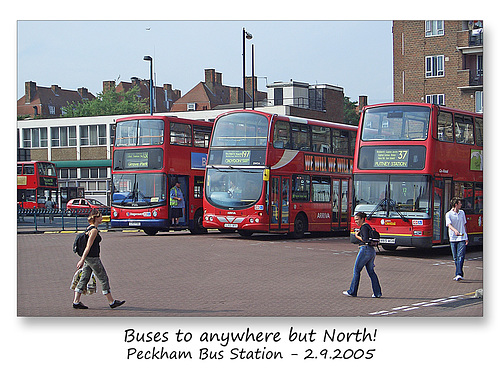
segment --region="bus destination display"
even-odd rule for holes
[[[408,168],[409,153],[409,149],[376,149],[374,157],[374,168]]]
[[[225,165],[250,165],[250,161],[251,151],[249,150],[224,150],[223,154],[222,163]]]
[[[133,169],[148,168],[148,165],[149,155],[148,151],[141,151],[135,152],[127,151],[125,155],[126,159],[125,160],[125,168],[128,169]]]

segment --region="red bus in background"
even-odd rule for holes
[[[18,207],[27,209],[38,208],[45,208],[45,203],[49,196],[54,204],[54,209],[58,201],[58,183],[55,164],[44,161],[26,161],[24,162],[17,162],[17,197]]]
[[[160,231],[172,229],[169,193],[176,181],[180,183],[185,202],[179,222],[174,229],[178,230],[187,229],[194,233],[200,233],[205,231],[202,225],[202,196],[204,176],[208,148],[213,124],[210,122],[191,120],[165,116],[135,116],[118,120],[116,124],[115,139],[112,161],[112,180],[111,223],[113,227],[142,229],[147,235],[153,235]]]
[[[356,126],[319,121],[302,118],[289,117],[249,110],[238,110],[221,115],[216,120],[210,148],[205,180],[203,227],[238,231],[243,236],[250,236],[253,232],[288,233],[299,239],[307,231],[348,231],[351,196],[351,184]]]
[[[394,249],[398,246],[427,247],[437,244],[445,244],[449,242],[445,219],[446,212],[450,210],[451,197],[462,197],[464,201],[462,208],[465,212],[470,245],[482,245],[483,234],[483,115],[424,103],[391,103],[364,107],[361,115],[354,163],[354,212],[364,211],[368,216],[367,222],[381,233],[381,244],[384,249]],[[352,231],[350,239],[355,240]]]

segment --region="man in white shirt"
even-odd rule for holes
[[[465,258],[466,248],[468,244],[468,237],[466,229],[466,223],[467,221],[465,213],[461,208],[463,199],[456,197],[451,200],[452,209],[446,213],[445,220],[446,218],[446,225],[448,228],[450,244],[452,253],[456,268],[454,280],[459,281],[463,278],[464,274],[463,270],[463,266]]]

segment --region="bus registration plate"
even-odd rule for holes
[[[129,224],[129,226],[141,226],[141,222],[139,221],[130,221]]]
[[[395,238],[380,238],[380,243],[383,244],[381,243],[390,244],[395,244]]]
[[[238,228],[238,224],[227,223],[223,225],[225,226],[223,227],[228,228]]]

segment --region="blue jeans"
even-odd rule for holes
[[[466,241],[459,241],[457,242],[450,242],[450,245],[453,257],[454,262],[456,267],[455,276],[464,276],[463,267],[466,251]]]
[[[360,280],[360,273],[365,266],[372,283],[373,294],[377,297],[379,297],[382,295],[381,288],[378,278],[374,270],[375,265],[374,262],[376,253],[375,249],[371,246],[366,245],[360,247],[355,263],[353,271],[353,277],[350,288],[348,291],[349,294],[353,296],[357,296],[358,289]]]

